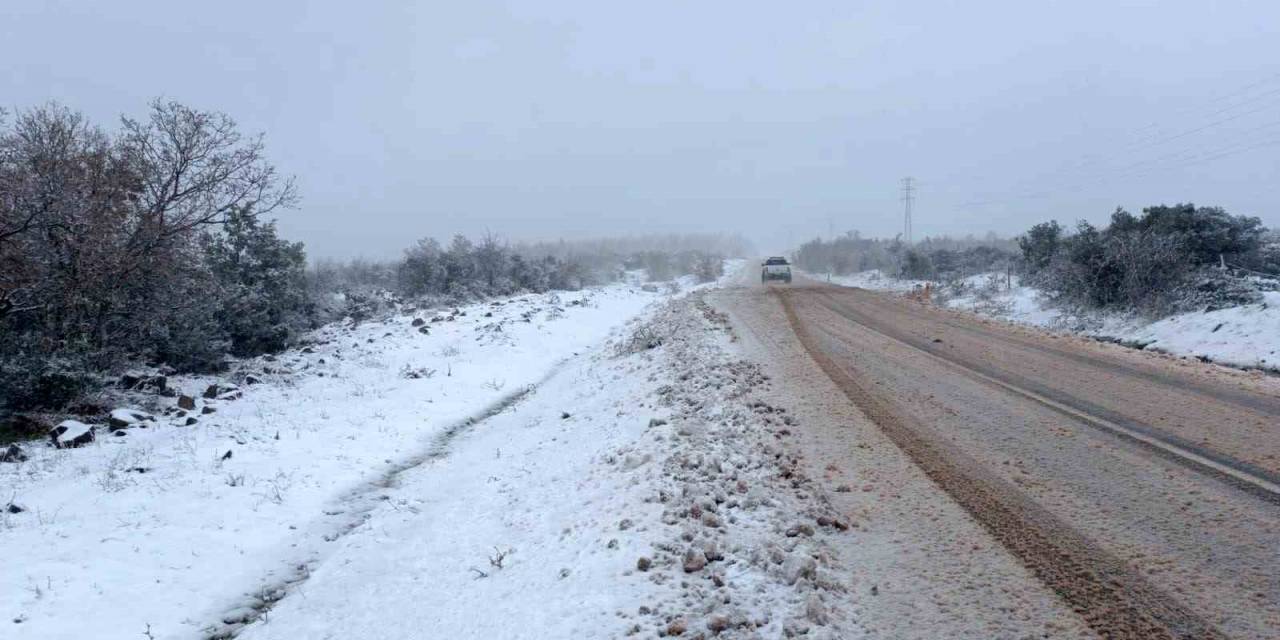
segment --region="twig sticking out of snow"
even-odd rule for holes
[[[489,557],[490,565],[498,569],[503,569],[505,558],[515,550],[509,548],[505,550],[500,549],[499,547],[495,546],[494,548],[495,554]]]

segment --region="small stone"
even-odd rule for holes
[[[681,636],[687,631],[687,622],[682,618],[677,618],[669,623],[666,630],[666,634],[670,636]]]
[[[177,402],[177,406],[185,410],[195,410],[195,400],[193,397],[186,395],[179,395]]]
[[[808,623],[803,620],[792,620],[785,623],[783,629],[783,636],[789,638],[808,634],[810,630]]]
[[[730,624],[729,617],[722,615],[714,615],[708,620],[707,625],[708,629],[714,634],[718,634],[729,628]]]
[[[205,415],[214,413],[216,412],[216,408],[206,405],[201,408],[201,414]]]
[[[802,535],[809,537],[814,534],[814,530],[812,526],[802,523],[790,526],[785,532],[786,537],[795,537]]]
[[[692,573],[700,571],[706,566],[707,562],[705,554],[696,550],[691,548],[685,553],[683,564],[683,570],[687,573]]]
[[[184,426],[190,426],[198,423],[198,419],[193,416],[191,417],[187,417],[184,422]]]
[[[792,556],[785,561],[782,569],[784,579],[788,585],[794,585],[802,579],[808,579],[812,580],[816,576],[817,568],[817,563],[813,558]]]
[[[642,557],[637,560],[636,567],[638,571],[644,572],[648,571],[652,566],[652,561],[647,557]]]
[[[828,624],[829,620],[829,616],[826,608],[816,594],[811,594],[806,603],[806,619],[813,624],[821,626]]]
[[[720,561],[724,559],[723,553],[714,541],[710,541],[706,543],[703,554],[708,562]]]

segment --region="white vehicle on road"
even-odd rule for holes
[[[790,266],[787,260],[783,257],[770,257],[762,264],[761,283],[767,283],[771,281],[780,280],[786,283],[790,283],[792,279]]]

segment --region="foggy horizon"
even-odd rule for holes
[[[254,3],[234,1],[212,10],[130,0],[103,7],[21,0],[10,5],[0,30],[0,50],[10,67],[0,105],[11,112],[55,100],[113,131],[122,115],[140,118],[157,96],[232,116],[245,131],[266,134],[266,155],[282,173],[297,176],[302,205],[277,214],[282,235],[305,243],[310,258],[393,258],[420,237],[495,233],[514,243],[669,233],[742,233],[763,253],[783,252],[810,238],[855,230],[866,236],[892,237],[902,230],[901,178],[916,178],[914,236],[1015,235],[1039,221],[1104,221],[1118,205],[1136,213],[1146,206],[1184,202],[1217,206],[1279,227],[1280,64],[1280,6],[1259,2],[1126,4],[1089,2],[1043,8],[1007,1],[944,7],[931,2],[855,8],[827,2],[799,8],[661,4],[628,7],[579,2],[450,5]],[[51,33],[76,45],[50,46]]]

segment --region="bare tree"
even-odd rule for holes
[[[294,291],[255,290],[260,277],[224,283],[230,276],[211,272],[208,262],[209,243],[202,240],[238,214],[254,230],[256,217],[298,202],[293,180],[281,176],[264,157],[262,136],[243,137],[230,117],[157,100],[145,120],[124,119],[119,134],[109,134],[92,125],[79,113],[53,103],[14,114],[12,123],[0,113],[0,410],[15,393],[40,386],[29,383],[46,375],[54,361],[90,368],[106,368],[126,354],[152,358],[203,349],[202,361],[218,360],[225,326],[216,320],[235,286],[242,300],[249,292],[271,302],[294,298]],[[254,238],[263,256],[283,255],[288,245],[270,233],[240,235]],[[281,265],[282,272],[301,273],[297,259],[264,263],[264,268]],[[301,278],[293,278],[285,288],[302,287]],[[282,281],[277,273],[263,278]]]
[[[209,224],[223,224],[234,209],[250,208],[262,216],[279,208],[295,206],[298,198],[293,178],[280,178],[274,167],[264,159],[263,135],[244,138],[232,119],[223,113],[197,111],[175,102],[157,101],[152,103],[150,116],[145,122],[123,117],[122,149],[136,165],[140,180],[140,210],[139,231],[154,228],[155,239],[163,239]]]

